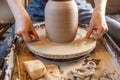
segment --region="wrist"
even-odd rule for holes
[[[103,14],[105,14],[106,6],[107,0],[94,0],[95,2],[95,11],[97,11]]]
[[[95,13],[102,15],[105,15],[105,9],[103,9],[100,7],[95,7],[94,12]]]
[[[15,20],[18,21],[23,21],[31,19],[30,18],[27,12],[25,11],[20,11],[18,15],[15,15]]]

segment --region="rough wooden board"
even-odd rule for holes
[[[110,72],[118,71],[116,72],[120,73],[120,70],[116,64],[113,59],[116,57],[110,55],[99,41],[98,40],[97,46],[93,52],[92,53],[94,54],[90,55],[90,57],[88,58],[95,59],[100,59],[101,61],[99,65],[98,66],[98,70],[97,68],[96,75],[97,75],[101,74],[105,69],[109,71]],[[32,60],[36,59],[38,57],[36,57],[32,54],[31,53],[26,47],[24,44],[21,44],[21,47],[19,48],[20,50],[18,53],[19,60],[20,64],[21,79],[19,80],[29,80],[25,78],[27,76],[27,72],[26,74],[23,64],[23,61]],[[68,62],[55,62],[41,58],[40,56],[39,59],[43,61],[43,63],[47,65],[50,64],[55,64],[59,65],[60,69],[61,72],[65,74],[71,70],[75,69],[80,67],[80,63],[81,64],[83,63],[83,59],[85,58],[78,59],[74,61]],[[12,80],[15,80],[17,75],[16,76],[17,72],[17,67],[16,65],[13,72],[13,76]]]

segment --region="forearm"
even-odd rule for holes
[[[22,4],[21,0],[6,0],[14,16],[15,20],[20,20],[24,18],[24,16],[28,15],[27,14],[27,13]]]
[[[96,9],[103,13],[104,15],[105,13],[107,0],[94,0],[95,4],[95,9]]]

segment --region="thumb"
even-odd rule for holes
[[[24,32],[23,34],[22,32],[22,36],[25,42],[25,43],[29,43],[31,40],[31,39],[28,32]]]
[[[39,37],[37,33],[33,27],[32,29],[31,32],[32,30],[32,35],[34,35],[35,39],[35,40],[39,40]]]

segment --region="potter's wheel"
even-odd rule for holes
[[[45,28],[40,26],[44,24],[45,23],[36,23],[38,24],[34,24],[36,30],[39,35],[40,39],[40,41],[30,43],[29,45],[28,43],[28,49],[34,54],[38,56],[41,56],[46,58],[55,59],[69,59],[78,57],[88,54],[92,51],[93,51],[96,46],[96,41],[92,39],[84,39],[85,36],[87,31],[81,28],[78,29],[77,34],[75,40],[69,43],[59,44],[61,43],[56,43],[49,41],[46,37],[46,35]]]

